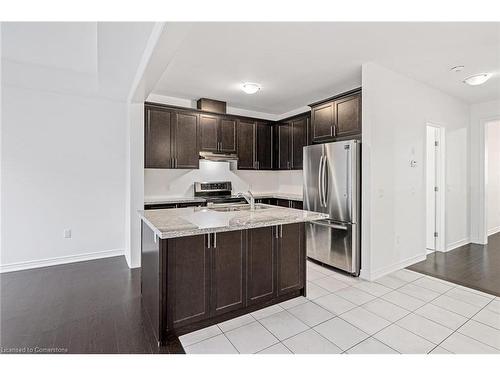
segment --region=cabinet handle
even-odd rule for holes
[[[275,236],[274,234],[275,238],[278,238],[279,236],[279,231],[278,233],[279,227],[280,226],[275,226]]]
[[[211,246],[210,241],[210,233],[207,233],[207,237],[206,235],[207,241],[207,247],[209,250]]]
[[[333,135],[335,138],[336,134],[336,126],[334,125],[332,127],[333,131]]]
[[[283,236],[282,231],[283,225],[280,225],[280,238],[284,237]]]
[[[216,233],[213,233],[214,242],[213,244],[213,248],[216,248],[217,246],[217,240]]]

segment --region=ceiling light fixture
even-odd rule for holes
[[[463,82],[469,85],[473,86],[480,85],[486,82],[491,76],[491,74],[487,73],[480,73],[482,74],[473,75],[466,78]]]
[[[455,66],[450,69],[451,71],[456,72],[461,72],[464,68],[464,66],[462,65],[457,65],[459,66]]]
[[[248,94],[253,94],[257,92],[261,89],[260,85],[256,83],[244,82],[246,83],[243,83],[242,87],[241,87],[244,92]]]

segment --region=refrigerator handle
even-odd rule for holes
[[[318,189],[320,204],[320,206],[323,206],[322,193],[322,169],[323,155],[321,155],[320,158],[318,172]]]
[[[352,204],[352,175],[353,177],[352,170],[352,163],[351,156],[350,147],[347,147],[346,150],[347,157],[346,158],[346,164],[347,162],[346,169],[347,174],[346,183],[346,205],[349,216],[349,220],[355,222],[356,222],[354,217],[353,219]]]
[[[323,156],[324,160],[323,162],[322,179],[322,187],[323,197],[324,207],[327,207],[327,192],[328,194],[327,187],[327,181],[326,177],[327,165],[327,155]]]

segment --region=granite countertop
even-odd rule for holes
[[[256,205],[265,208],[252,211],[246,210],[225,212],[215,211],[205,207],[192,207],[161,210],[150,210],[138,211],[139,216],[155,233],[161,239],[180,237],[210,233],[249,229],[253,228],[313,221],[329,218],[327,214],[261,204]]]
[[[193,197],[170,197],[152,196],[150,197],[145,197],[144,204],[169,204],[184,203],[199,202],[201,203],[207,201],[203,198]],[[302,194],[291,193],[281,192],[253,192],[255,199],[272,198],[285,199],[299,201],[303,200]]]

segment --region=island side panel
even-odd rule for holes
[[[166,240],[160,240],[157,236],[155,241],[154,233],[144,221],[142,224],[141,247],[141,284],[142,306],[149,316],[156,339],[159,343],[165,341],[164,332],[164,315],[163,315],[165,299],[163,295],[166,292],[163,274],[166,266],[164,252],[161,248],[166,246]]]

